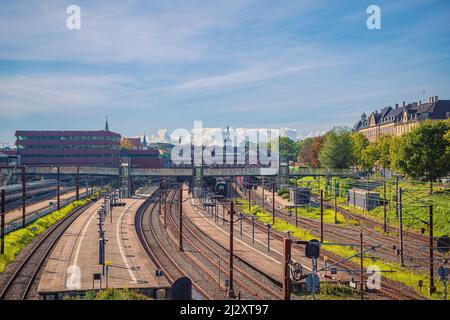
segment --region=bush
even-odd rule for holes
[[[289,197],[289,190],[285,189],[281,189],[276,193],[280,196],[282,197],[284,197],[282,196],[287,194]]]
[[[125,289],[107,289],[96,292],[92,291],[87,291],[84,300],[150,300],[150,298],[144,295],[133,290]]]
[[[85,198],[87,199],[75,201],[45,216],[38,219],[24,228],[11,232],[5,236],[5,253],[0,256],[0,273],[4,272],[5,268],[9,263],[13,262],[17,254],[36,237],[58,221],[62,219],[75,209],[86,204],[92,200],[92,198]],[[94,198],[101,194],[103,190],[98,190],[93,197]]]

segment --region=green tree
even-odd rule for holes
[[[430,195],[433,190],[432,181],[447,175],[450,171],[450,146],[447,137],[450,126],[448,121],[432,121],[428,120],[413,130],[404,137],[403,144],[400,146],[397,164],[400,170],[409,177],[416,179],[426,178],[430,183]]]
[[[282,157],[286,157],[289,161],[296,161],[298,160],[298,156],[299,146],[296,142],[287,137],[280,137],[279,146],[280,150],[280,154]]]
[[[359,167],[364,167],[364,161],[363,154],[364,156],[364,151],[367,147],[369,145],[369,141],[368,140],[362,133],[358,132],[353,132],[350,134],[350,138],[352,143],[352,149],[354,164],[358,166]]]
[[[375,143],[371,143],[363,150],[362,155],[361,164],[362,168],[368,171],[374,167],[379,156],[379,151],[378,147]]]
[[[400,147],[403,143],[404,136],[393,136],[391,137],[390,154],[391,164],[390,166],[391,170],[395,171],[396,172],[401,172],[401,170],[398,164],[399,158],[399,151]]]
[[[319,154],[320,163],[324,166],[328,168],[333,168],[342,169],[350,167],[354,162],[352,141],[350,137],[351,133],[348,128],[342,127],[335,127],[334,129],[328,132],[325,136],[324,146],[323,147]]]

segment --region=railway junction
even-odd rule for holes
[[[346,291],[349,299],[376,299],[413,300],[426,299],[425,295],[387,276],[392,270],[381,270],[380,278],[383,285],[379,288],[370,287],[369,281],[372,275],[363,260],[389,258],[388,247],[395,241],[386,236],[376,236],[368,231],[367,221],[362,221],[359,228],[339,227],[318,221],[293,216],[288,204],[274,192],[274,186],[288,182],[292,177],[281,174],[264,177],[272,182],[272,189],[263,183],[264,179],[254,178],[254,188],[244,184],[237,177],[263,177],[261,168],[172,168],[160,169],[69,167],[48,168],[36,167],[23,170],[27,176],[50,178],[71,177],[74,183],[62,192],[58,186],[57,198],[58,208],[84,197],[87,201],[39,235],[26,247],[6,269],[0,279],[1,299],[62,299],[84,296],[88,293],[111,289],[133,290],[153,299],[174,299],[178,293],[180,280],[189,279],[193,299],[204,300],[228,299],[287,300],[309,299],[319,293],[319,285],[330,285]],[[20,213],[26,212],[27,216],[42,209],[55,200],[53,196],[40,201],[25,203],[25,210],[15,209],[2,216],[8,225],[20,219]],[[316,236],[320,253],[314,255],[314,241],[299,238],[294,229],[287,232],[274,228],[280,221],[289,226],[301,226]],[[79,181],[82,176],[97,179],[98,183],[80,193]],[[343,256],[327,250],[327,246],[351,247],[354,254]],[[346,176],[351,172],[318,172],[305,172],[303,176]],[[263,221],[249,214],[252,205],[261,208],[267,215]],[[149,182],[139,186],[133,184],[142,176]],[[207,181],[217,181],[225,186],[217,189]],[[426,237],[417,237],[417,246],[426,244]],[[322,209],[331,205],[318,198]]]

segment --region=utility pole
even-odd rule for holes
[[[162,212],[163,195],[162,181],[162,177],[160,177],[160,185],[159,196],[160,200],[159,205],[159,216],[161,216]]]
[[[356,193],[354,189],[353,194],[353,212],[356,213]]]
[[[4,255],[4,246],[5,228],[5,191],[3,188],[1,191],[1,239],[0,254]]]
[[[386,181],[385,179],[383,184],[384,192],[383,190],[384,194],[383,209],[384,211],[384,233],[388,232],[387,231],[387,207],[386,186]]]
[[[60,210],[60,166],[58,166],[57,169],[57,209]]]
[[[79,177],[80,169],[78,165],[77,168],[76,183],[76,200],[79,200]]]
[[[275,224],[275,179],[272,183],[272,204],[273,216],[272,214],[273,220],[273,224]]]
[[[167,192],[166,187],[167,189],[166,181],[164,178],[163,183],[163,191],[164,207],[164,219],[166,222],[167,210]]]
[[[396,176],[396,204],[395,208],[396,212],[396,218],[398,218],[399,214],[399,178],[400,177]]]
[[[360,249],[361,253],[360,258],[360,288],[361,300],[364,300],[364,273],[363,275],[364,269],[364,254],[362,253],[364,249],[363,248],[363,234],[361,230],[360,235]]]
[[[429,257],[430,261],[429,270],[430,284],[429,293],[430,295],[434,293],[435,289],[434,282],[434,261],[433,240],[433,233],[434,235],[433,228],[433,205],[430,205],[429,208]]]
[[[283,280],[282,287],[283,291],[283,295],[282,299],[285,300],[290,300],[290,285],[291,287],[290,280],[290,276],[289,272],[290,266],[289,266],[291,259],[291,250],[292,240],[284,237],[283,242],[283,271],[282,269]]]
[[[22,172],[21,176],[22,180],[22,227],[25,228],[26,223],[25,219],[26,221],[26,170],[25,166],[22,166]]]
[[[249,208],[249,212],[251,209],[251,187],[252,189],[251,184],[251,176],[249,176],[248,181],[248,194]]]
[[[254,244],[255,228],[255,217],[256,219],[255,215],[253,215],[251,216],[252,220],[252,244]]]
[[[323,242],[324,240],[324,232],[323,227],[324,229],[323,220],[323,213],[324,215],[323,208],[323,191],[321,188],[320,193],[320,238],[321,240],[319,241]]]
[[[264,210],[265,204],[264,189],[264,176],[262,176],[262,207]]]
[[[402,204],[402,188],[399,188],[399,202],[398,206],[399,210],[399,230],[400,250],[400,262],[401,266],[404,266],[404,255],[403,244],[404,246],[403,239],[403,223]]]
[[[294,201],[295,219],[295,225],[297,228],[298,224],[298,220],[297,207],[298,195],[297,182],[297,178],[295,178],[294,193]]]
[[[230,260],[229,267],[229,290],[228,295],[230,298],[234,298],[234,285],[233,280],[233,260],[234,256],[233,249],[233,240],[234,220],[234,203],[235,202],[231,201],[230,208],[230,223],[229,228],[230,226],[229,235],[230,233],[229,246],[230,250],[229,251],[229,262]]]
[[[334,222],[336,225],[338,221],[337,220],[337,203],[336,186],[336,180],[334,179],[333,183],[333,187],[334,203]]]
[[[182,205],[183,201],[183,190],[182,185],[180,189],[179,202],[179,210],[180,216],[179,231],[180,229],[179,238],[179,251],[183,252],[183,236],[182,232],[183,228],[183,209]]]

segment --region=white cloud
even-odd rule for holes
[[[103,75],[89,76],[73,75],[48,74],[44,75],[10,76],[0,76],[0,104],[2,107],[2,113],[6,114],[10,117],[19,116],[26,114],[44,114],[47,112],[58,112],[63,113],[69,111],[69,113],[75,111],[90,112],[92,107],[103,105],[107,105],[113,101],[113,96],[122,90],[123,84],[131,81],[127,78],[119,76],[107,76]]]

